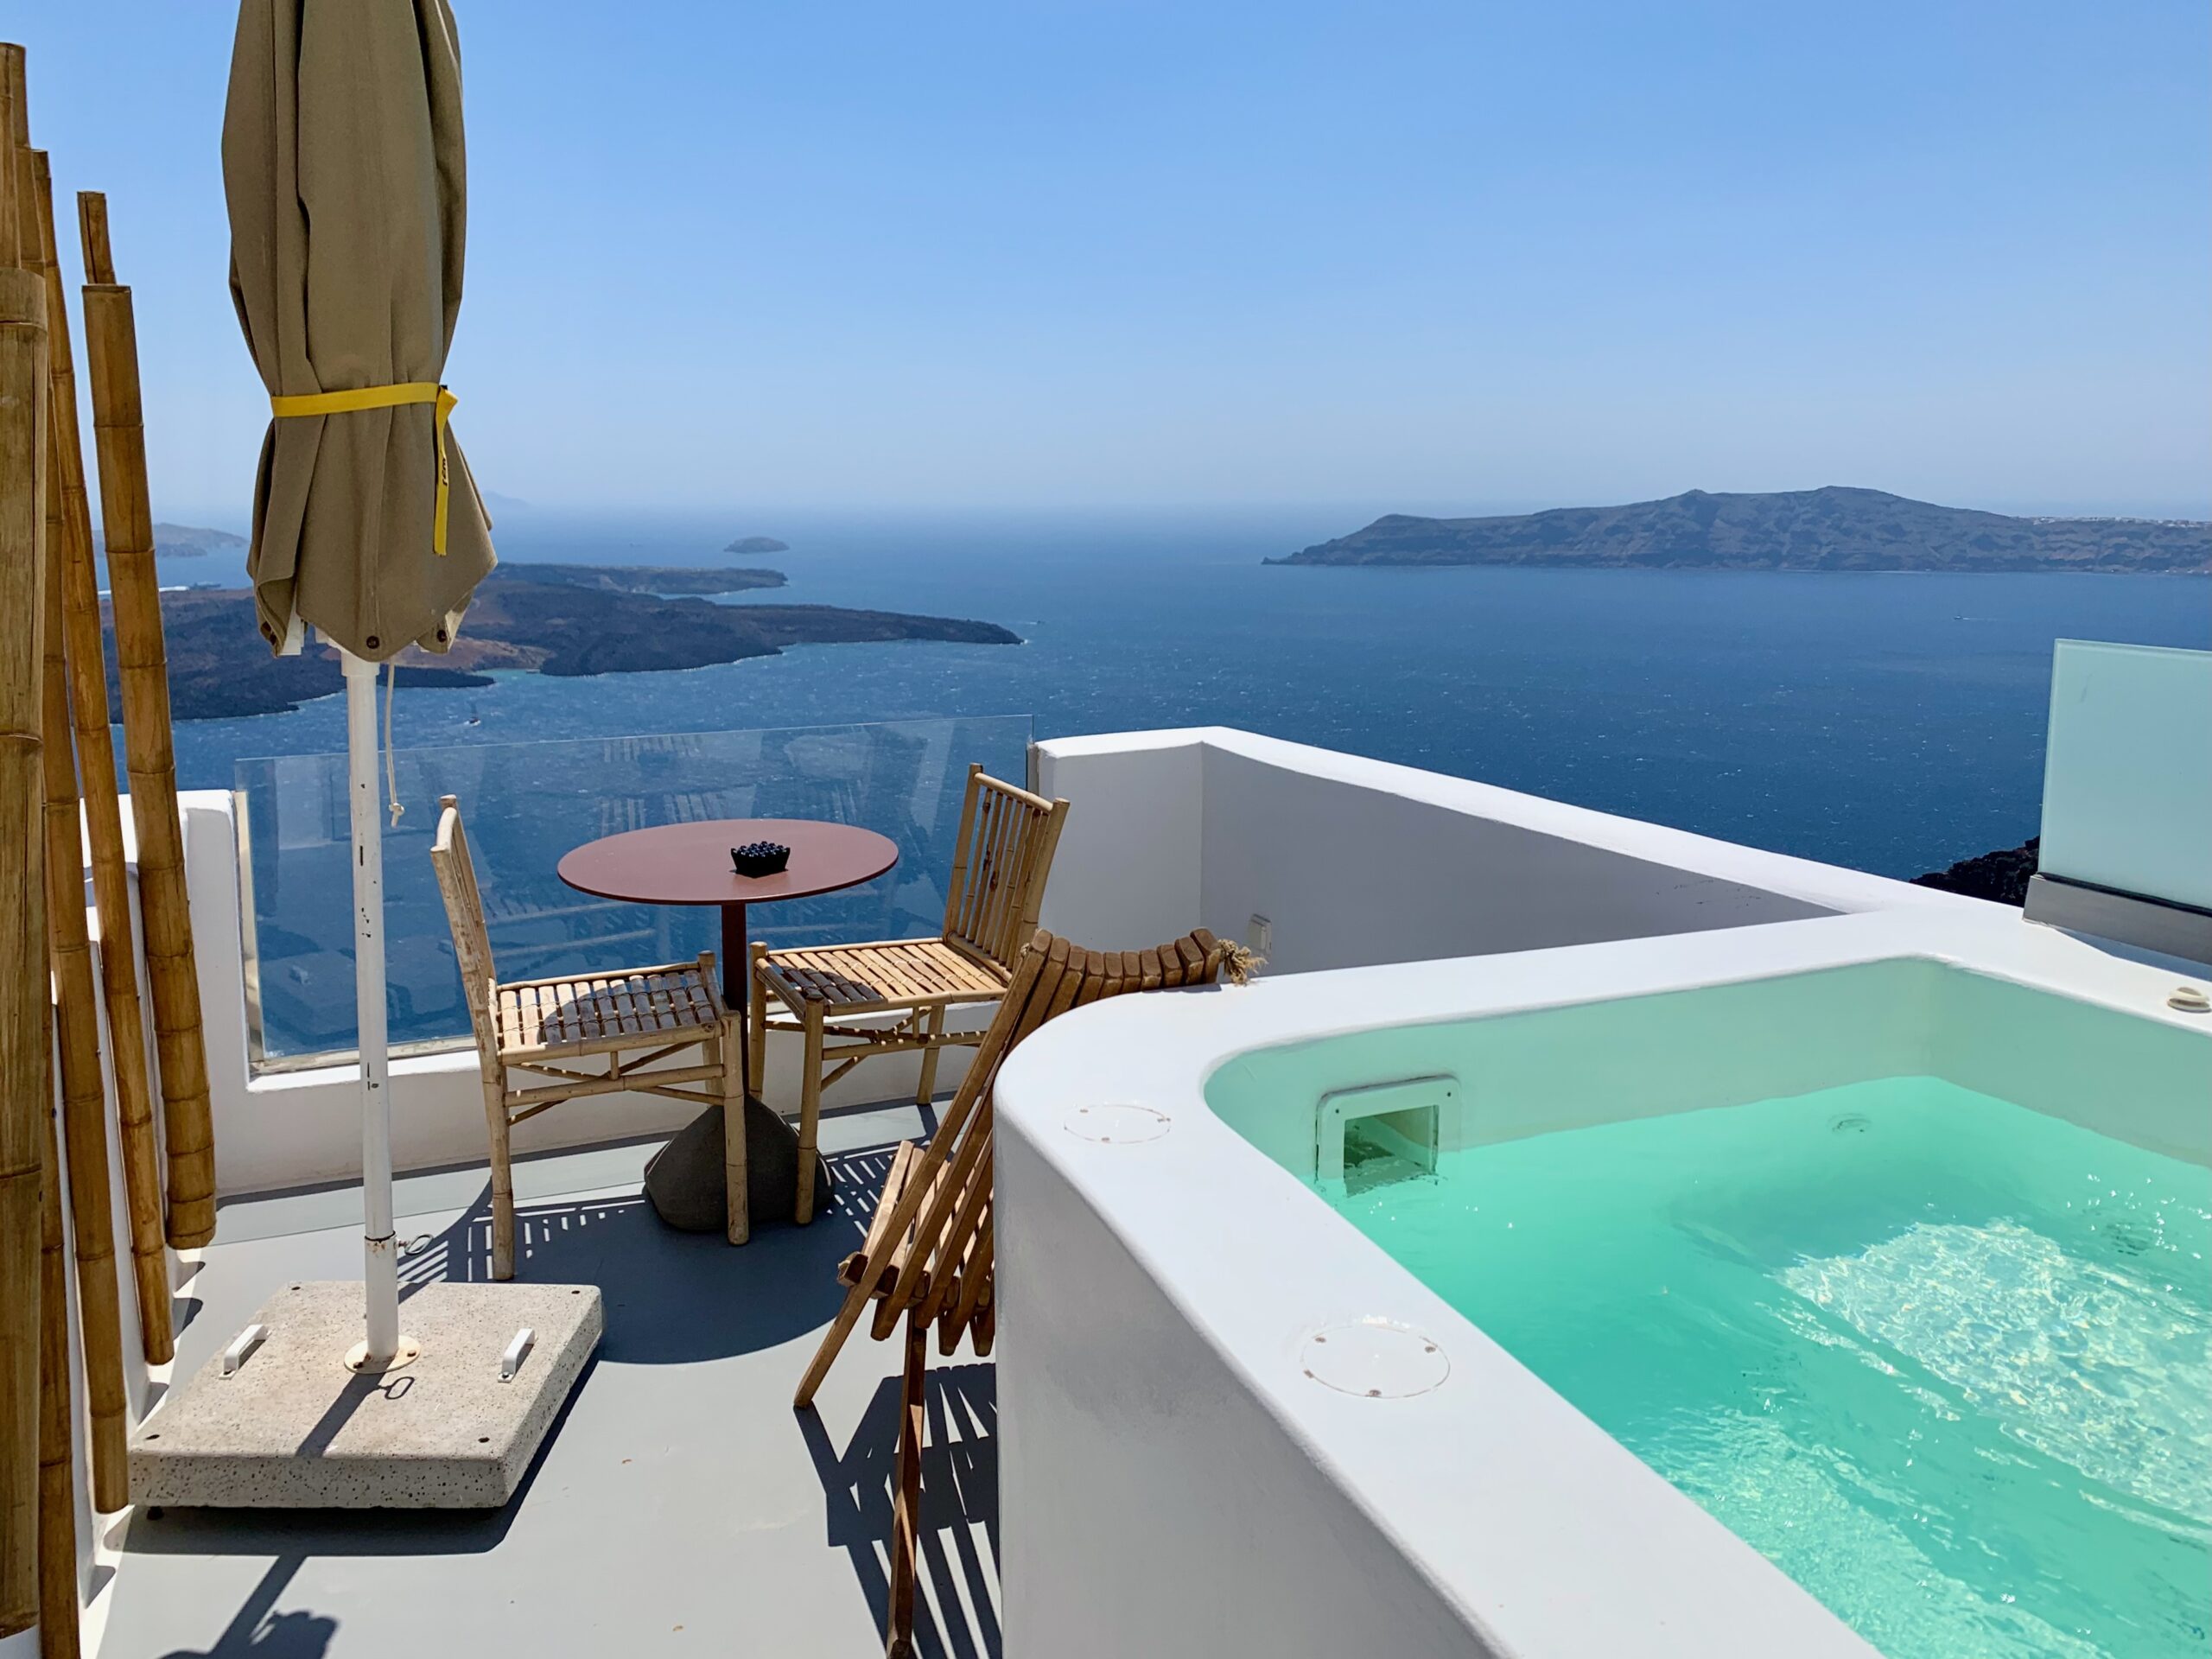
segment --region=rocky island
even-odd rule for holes
[[[2076,571],[2177,574],[2212,571],[2212,522],[2131,518],[2024,518],[1937,505],[1869,489],[1831,486],[1808,491],[1765,493],[1718,493],[1695,490],[1660,500],[1605,507],[1565,508],[1510,517],[1440,518],[1389,514],[1356,532],[1267,563],[1283,565],[1519,566],[1759,570],[1975,572]]]
[[[249,546],[246,537],[217,529],[157,522],[153,526],[156,552],[158,559],[202,557],[216,552],[242,551]]]
[[[457,643],[442,658],[411,648],[399,658],[403,680],[417,686],[487,686],[490,670],[577,676],[693,668],[770,655],[795,645],[916,640],[994,645],[1020,644],[1020,637],[993,623],[812,605],[732,605],[705,597],[783,586],[786,578],[774,570],[511,563],[500,565],[479,589]],[[250,590],[201,588],[162,593],[173,716],[182,721],[290,711],[302,702],[340,692],[343,680],[335,652],[311,642],[296,658],[271,658],[258,632]],[[111,696],[118,697],[110,634]]]
[[[790,550],[788,543],[770,537],[755,535],[741,537],[733,541],[724,550],[727,555],[752,555],[777,553]]]
[[[2024,906],[2030,879],[2037,873],[2039,860],[2039,836],[2031,838],[2019,848],[1999,850],[1955,862],[1944,870],[1927,873],[1912,878],[1915,884],[2017,907]]]

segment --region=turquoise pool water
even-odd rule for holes
[[[1916,1077],[1540,1135],[1442,1154],[1433,1177],[1354,1137],[1332,1205],[1608,1433],[1784,1570],[1891,1659],[2002,1659],[2030,1655],[2204,1659],[2212,1633],[2212,1173],[1933,1077]]]

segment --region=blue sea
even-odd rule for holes
[[[716,565],[736,535],[774,534],[791,550],[753,560],[788,572],[791,585],[737,603],[826,603],[988,619],[1021,634],[1020,648],[911,644],[798,647],[778,657],[690,671],[563,680],[518,674],[481,691],[399,686],[393,730],[397,748],[947,716],[1029,715],[1039,736],[1215,722],[1437,770],[1785,852],[1903,877],[2022,840],[2037,831],[2051,643],[2061,637],[2212,646],[2212,579],[2063,575],[1974,575],[1264,568],[1260,561],[1357,527],[1358,514],[1308,509],[1178,513],[575,515],[510,511],[494,531],[504,559]],[[175,738],[185,786],[230,787],[240,758],[343,751],[342,703],[334,697],[284,715],[181,725]],[[166,580],[238,583],[243,563],[214,558],[169,564]]]
[[[828,817],[867,823],[899,839],[900,867],[881,883],[764,913],[753,929],[775,943],[925,932],[936,923],[966,761],[1019,775],[1026,738],[1216,722],[1431,768],[1795,854],[1906,877],[2036,833],[2051,641],[2069,636],[2160,644],[2212,645],[2212,580],[2106,576],[1943,576],[1265,568],[1261,563],[1360,522],[1341,512],[581,518],[525,510],[497,527],[502,558],[686,565],[728,563],[720,550],[739,534],[774,534],[792,546],[760,560],[790,574],[790,586],[732,603],[819,602],[987,619],[1020,633],[1021,646],[901,644],[819,646],[697,671],[569,678],[506,674],[489,689],[437,690],[400,677],[392,732],[404,819],[385,836],[389,1012],[395,1041],[451,1039],[467,1027],[427,849],[440,794],[461,799],[504,972],[558,973],[621,959],[678,960],[715,944],[712,913],[584,903],[553,874],[567,849],[610,831],[689,817]],[[335,696],[283,715],[178,726],[179,775],[187,786],[238,788],[247,804],[260,1039],[268,1056],[316,1055],[353,1042],[352,921],[343,760],[345,727]],[[238,584],[236,558],[173,563],[167,579]]]

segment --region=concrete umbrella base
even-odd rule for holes
[[[416,1356],[378,1374],[356,1373],[345,1363],[363,1328],[364,1290],[360,1282],[306,1282],[276,1293],[254,1316],[267,1334],[250,1347],[241,1339],[208,1362],[133,1433],[130,1448],[130,1493],[134,1504],[200,1507],[481,1509],[503,1507],[518,1488],[603,1331],[601,1297],[596,1286],[431,1282],[402,1301],[401,1333]],[[525,1326],[533,1336],[516,1363],[510,1358]]]

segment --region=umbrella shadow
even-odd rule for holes
[[[338,1628],[338,1619],[306,1611],[274,1611],[274,1604],[307,1558],[296,1551],[276,1559],[211,1647],[171,1649],[162,1659],[324,1659]]]
[[[149,1507],[132,1510],[109,1539],[122,1554],[194,1557],[270,1556],[270,1565],[210,1647],[170,1649],[162,1659],[324,1659],[340,1624],[337,1618],[309,1610],[274,1611],[278,1598],[308,1561],[330,1559],[488,1554],[503,1543],[598,1362],[588,1362],[509,1503],[499,1510],[251,1510]],[[379,1384],[367,1378],[360,1392],[350,1389],[312,1432],[326,1442],[350,1408]]]
[[[1000,1553],[999,1483],[995,1368],[975,1361],[926,1372],[918,1542],[919,1580],[924,1591],[915,1600],[914,1652],[922,1659],[1002,1659],[997,1595]],[[900,1381],[896,1376],[883,1379],[842,1454],[833,1446],[818,1412],[804,1409],[798,1418],[824,1492],[829,1542],[845,1550],[879,1628],[887,1620]]]

